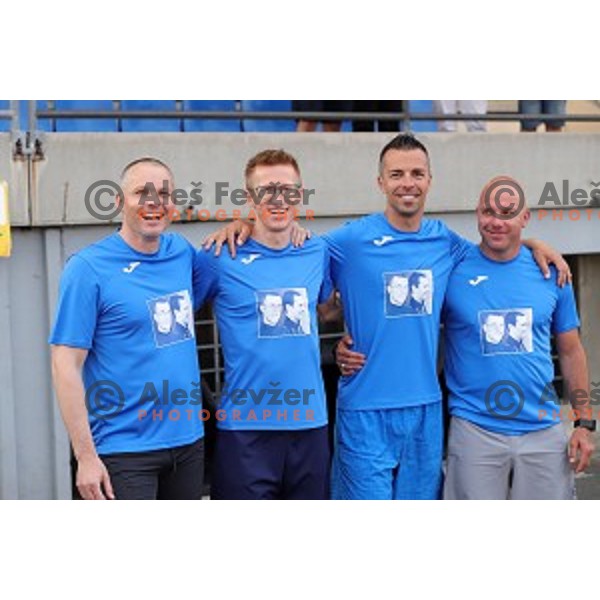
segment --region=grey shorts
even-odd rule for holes
[[[568,461],[568,435],[562,423],[546,429],[517,436],[508,436],[488,431],[460,418],[452,417],[449,430],[447,469],[444,491],[444,499],[454,500],[465,499],[575,499],[574,472]]]

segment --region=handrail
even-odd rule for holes
[[[580,122],[600,122],[600,114],[542,114],[511,112],[501,113],[467,114],[415,113],[400,112],[396,113],[384,112],[316,112],[282,111],[196,111],[120,110],[110,111],[76,110],[50,110],[45,109],[36,111],[37,118],[65,119],[87,118],[112,119],[118,118],[143,119],[222,119],[243,120],[247,119],[264,120],[294,120],[303,119],[332,121],[377,120],[381,121],[412,120],[416,121],[433,120],[452,120],[459,121],[474,120],[487,121],[554,120]]]

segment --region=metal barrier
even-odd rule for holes
[[[54,119],[86,119],[90,118],[105,119],[142,119],[243,120],[282,120],[345,121],[371,120],[376,121],[399,121],[403,131],[411,131],[411,121],[469,121],[474,120],[494,122],[516,122],[527,120],[581,122],[600,122],[600,114],[540,114],[513,112],[491,112],[480,114],[463,114],[419,113],[411,112],[407,107],[401,112],[396,113],[384,112],[309,112],[287,111],[246,111],[242,110],[226,111],[208,111],[182,110],[167,111],[155,110],[126,110],[118,109],[110,111],[38,109],[33,107],[35,115],[34,122],[41,118]]]

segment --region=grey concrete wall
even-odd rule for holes
[[[13,225],[13,257],[0,260],[0,498],[66,498],[70,496],[68,443],[51,388],[47,341],[62,266],[67,255],[113,231],[115,226],[92,220],[83,208],[83,195],[90,182],[114,177],[126,162],[141,155],[156,155],[172,164],[181,188],[201,179],[208,191],[216,181],[230,181],[233,186],[242,185],[242,168],[249,155],[268,146],[284,147],[299,156],[306,185],[318,190],[313,207],[318,217],[309,227],[321,233],[355,216],[384,208],[384,201],[375,184],[378,152],[389,136],[365,134],[248,135],[176,134],[153,135],[60,134],[47,136],[46,160],[39,163],[12,163],[8,136],[0,134],[0,177],[9,180]],[[441,216],[453,229],[473,240],[477,239],[474,214],[470,210],[484,180],[499,173],[509,173],[522,179],[531,198],[542,192],[544,182],[571,179],[571,186],[591,190],[591,181],[600,181],[600,135],[459,135],[423,135],[431,151],[434,179],[429,205],[431,216]],[[588,351],[592,381],[600,381],[600,240],[598,215],[572,220],[565,211],[562,218],[533,216],[528,235],[545,239],[565,253],[586,255],[578,258],[578,283],[584,342]],[[217,222],[172,225],[197,245]],[[216,209],[207,192],[203,208]]]
[[[47,159],[33,164],[33,224],[40,225],[95,223],[86,211],[83,202],[86,189],[97,180],[114,179],[127,162],[142,155],[155,155],[172,165],[179,187],[190,190],[192,182],[203,181],[203,207],[214,211],[215,182],[228,181],[232,187],[243,185],[243,166],[251,155],[267,147],[284,147],[299,158],[306,186],[317,190],[311,206],[319,217],[362,214],[380,209],[382,201],[376,185],[378,155],[382,147],[391,137],[387,134],[235,134],[48,134],[45,148]],[[571,187],[592,191],[592,181],[600,182],[600,136],[592,134],[562,134],[558,136],[511,134],[429,134],[420,136],[430,150],[434,178],[427,209],[433,212],[458,212],[471,210],[482,186],[492,176],[508,173],[523,182],[529,201],[535,205],[548,181],[555,182],[560,193],[563,179],[568,179]],[[223,208],[235,208],[230,203]]]
[[[14,231],[13,254],[9,260],[0,258],[0,498],[52,498],[69,496],[68,451],[67,439],[52,395],[47,341],[50,318],[50,306],[55,304],[57,279],[62,263],[58,232],[42,230],[18,229]]]

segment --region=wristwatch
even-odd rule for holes
[[[574,426],[575,428],[579,427],[583,427],[591,432],[595,432],[596,430],[596,420],[588,419],[576,419],[574,422]]]

